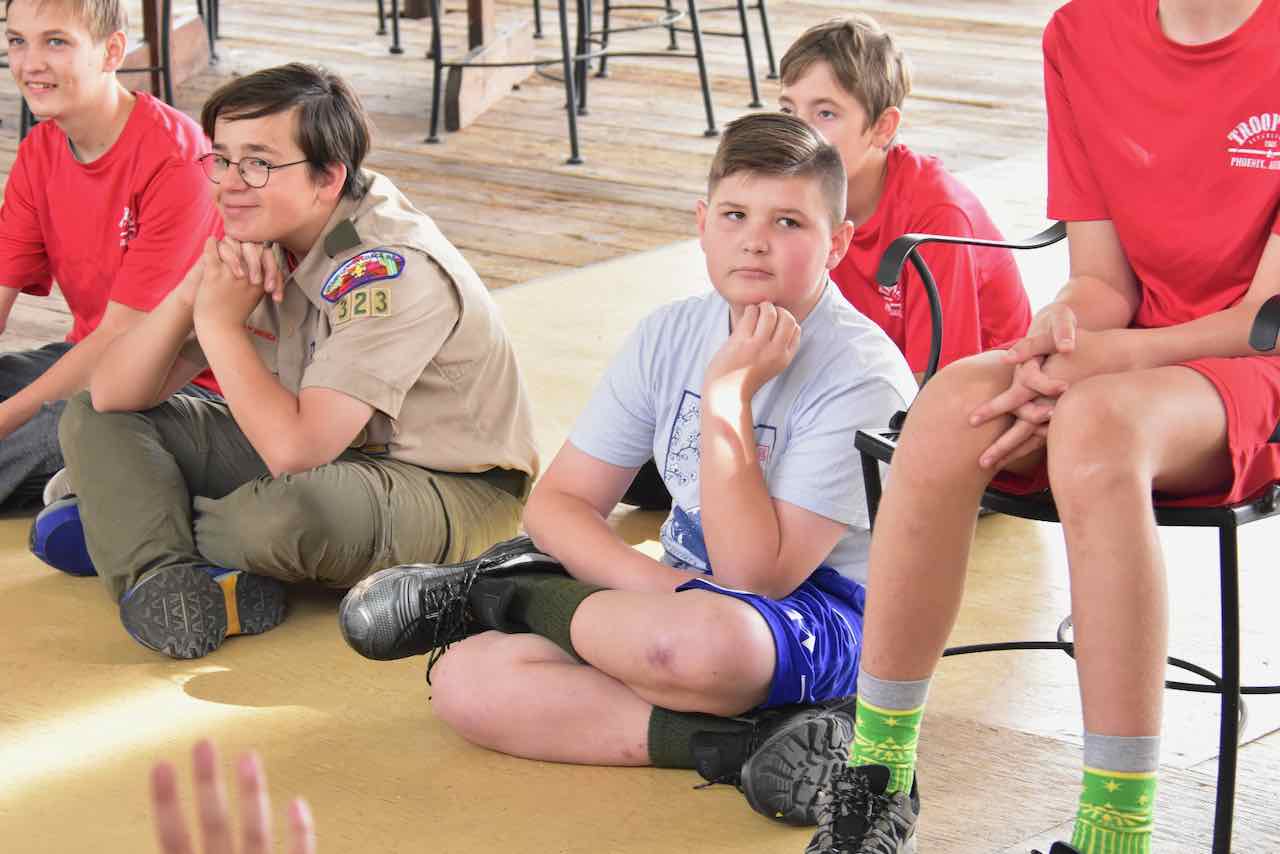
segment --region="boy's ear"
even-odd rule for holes
[[[114,73],[121,67],[127,53],[127,34],[123,31],[116,31],[108,36],[104,44],[103,71],[107,73]]]
[[[708,210],[708,202],[704,199],[699,199],[695,205],[695,212],[699,237],[702,237],[705,233],[706,221]]]
[[[872,126],[872,143],[875,147],[886,149],[897,134],[902,120],[902,111],[897,107],[887,107]]]
[[[855,226],[851,221],[845,220],[837,228],[833,230],[830,248],[825,265],[826,269],[830,270],[837,266],[846,254],[855,231]]]
[[[345,164],[338,162],[333,162],[326,165],[322,171],[321,176],[315,183],[323,198],[327,200],[338,198],[341,194],[347,178],[347,169]]]

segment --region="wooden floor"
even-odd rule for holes
[[[579,121],[585,165],[565,166],[568,148],[562,84],[536,75],[473,125],[435,145],[425,144],[432,67],[424,57],[429,29],[426,20],[403,21],[404,55],[388,54],[389,36],[377,36],[374,0],[269,0],[252,3],[224,1],[218,64],[177,91],[178,106],[195,116],[208,93],[234,75],[295,59],[323,63],[350,79],[374,116],[378,137],[368,165],[391,176],[463,251],[492,289],[683,240],[693,235],[692,203],[705,189],[705,175],[717,141],[706,137],[695,63],[689,59],[612,59],[607,79],[590,82],[590,114]],[[777,55],[805,28],[854,8],[871,12],[895,32],[908,51],[915,73],[915,92],[907,104],[903,139],[923,152],[938,154],[955,170],[965,171],[1037,149],[1044,143],[1039,34],[1057,0],[879,0],[872,2],[773,0],[769,4]],[[706,39],[717,120],[720,124],[748,111],[749,91],[740,39]],[[67,323],[48,299],[37,309],[24,297],[0,345],[4,350],[61,337]],[[0,173],[6,174],[16,150],[18,100],[8,75],[0,83]],[[465,4],[452,0],[446,17],[446,55],[457,56],[465,49]],[[778,83],[767,79],[758,19],[751,16],[763,102],[775,107]],[[623,47],[663,49],[667,33],[655,30],[621,36]],[[528,20],[533,4],[524,0],[502,4],[502,19]],[[546,2],[548,34],[539,50],[555,56],[554,2]],[[704,15],[704,28],[732,29],[736,15]],[[193,0],[176,0],[176,19],[195,8]],[[136,0],[127,0],[134,23],[141,20]]]
[[[297,590],[289,621],[266,637],[235,639],[197,663],[161,660],[126,638],[97,582],[61,577],[26,552],[27,518],[0,519],[0,686],[0,852],[149,851],[144,771],[159,755],[181,760],[198,734],[212,734],[230,751],[262,749],[278,795],[303,793],[315,806],[323,851],[488,852],[799,852],[809,832],[778,827],[753,814],[730,786],[694,791],[692,772],[579,768],[518,760],[469,747],[432,716],[419,660],[372,664],[347,651],[334,627],[336,597],[324,591]],[[459,245],[497,293],[529,380],[543,455],[554,452],[622,335],[653,305],[706,287],[690,214],[715,141],[702,138],[701,108],[691,61],[619,62],[592,90],[592,111],[582,122],[585,166],[568,167],[558,84],[535,77],[475,125],[435,146],[425,146],[426,26],[405,22],[406,55],[391,57],[374,30],[373,3],[225,1],[220,64],[179,91],[180,106],[189,111],[230,75],[292,59],[321,60],[352,79],[374,113],[380,136],[370,165],[393,176]],[[1080,724],[1073,666],[1059,654],[1027,653],[947,660],[933,688],[921,753],[923,854],[1025,854],[1067,834],[1078,783]],[[940,154],[982,195],[1008,233],[1029,232],[1041,221],[1044,177],[1039,33],[1055,3],[1044,0],[886,0],[852,3],[770,0],[778,46],[809,25],[852,7],[871,10],[902,37],[917,72],[904,136],[917,149]],[[979,523],[966,600],[954,642],[1051,637],[1068,604],[1064,552],[1056,527],[995,516]],[[1169,695],[1155,851],[1165,854],[1201,854],[1209,849],[1217,713],[1210,696]],[[1215,543],[1207,532],[1163,532],[1169,560],[1173,653],[1211,665],[1216,653]],[[1280,852],[1274,806],[1280,767],[1280,698],[1250,698],[1246,745],[1241,753],[1236,852]],[[1249,681],[1280,681],[1276,522],[1247,527],[1241,537],[1245,675]],[[0,341],[3,350],[60,337],[67,321],[55,300],[23,301]],[[747,97],[737,42],[711,42],[718,121],[743,113]],[[1019,258],[1035,304],[1042,304],[1062,278],[1063,254],[1051,251]],[[652,552],[658,521],[653,514],[627,513],[613,519],[627,541]],[[11,86],[0,93],[0,168],[13,162],[17,106]],[[463,39],[462,14],[452,9],[448,27],[454,51]],[[771,104],[776,84],[761,82]]]

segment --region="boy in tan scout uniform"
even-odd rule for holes
[[[215,92],[203,109],[202,125],[215,144],[202,162],[225,222],[227,238],[208,243],[201,259],[167,300],[105,355],[89,390],[69,403],[60,434],[72,483],[77,485],[87,550],[119,606],[124,627],[140,643],[174,657],[193,658],[214,650],[228,634],[265,632],[283,620],[286,581],[311,580],[344,588],[379,568],[408,562],[460,560],[515,532],[537,463],[527,396],[505,331],[485,287],[458,251],[385,177],[359,168],[368,146],[368,120],[344,81],[311,65],[291,64],[240,77]],[[207,364],[222,378],[226,404],[167,397]]]

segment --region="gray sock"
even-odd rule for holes
[[[927,697],[930,679],[900,682],[878,679],[860,668],[857,683],[857,697],[869,704],[886,710],[905,711],[916,709],[924,705]]]
[[[1140,773],[1158,771],[1160,736],[1144,736],[1130,737],[1093,734],[1086,731],[1084,735],[1084,763],[1085,767],[1106,771]]]

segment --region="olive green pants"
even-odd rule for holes
[[[443,563],[467,559],[517,532],[527,490],[515,479],[445,473],[349,450],[333,462],[300,474],[273,477],[223,403],[178,395],[144,412],[97,413],[86,392],[69,399],[58,430],[70,479],[78,496],[88,552],[114,598],[119,599],[144,573],[155,568],[189,565],[240,569],[288,582],[311,581],[347,588],[375,570],[404,563]]]

